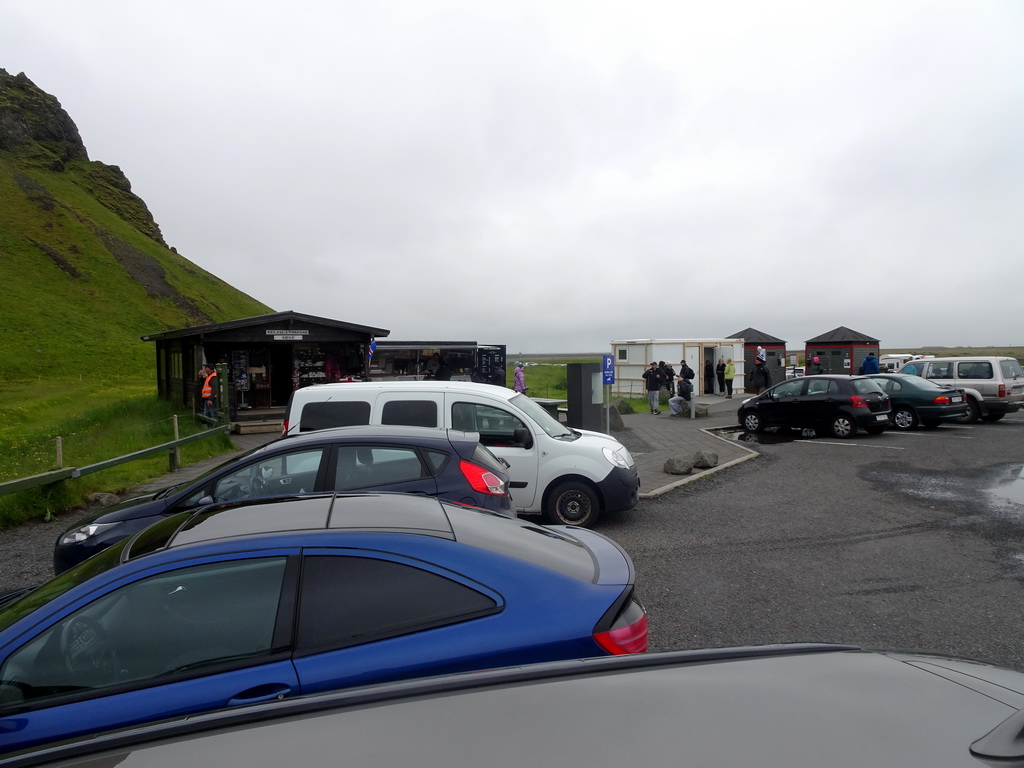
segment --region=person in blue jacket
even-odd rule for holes
[[[875,357],[873,352],[869,352],[861,367],[862,372],[864,375],[877,374],[879,371],[879,366],[878,359]]]

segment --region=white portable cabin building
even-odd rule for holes
[[[611,341],[615,372],[615,382],[612,386],[612,395],[631,398],[644,397],[646,388],[643,374],[652,362],[664,361],[672,366],[678,375],[680,361],[684,359],[696,374],[693,384],[696,395],[719,394],[719,387],[716,376],[711,392],[706,389],[703,373],[705,361],[710,360],[714,369],[721,358],[727,361],[731,358],[735,366],[734,393],[742,393],[744,378],[744,339],[740,338],[724,339],[640,339]]]

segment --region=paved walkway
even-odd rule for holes
[[[639,468],[641,480],[641,499],[658,496],[684,484],[760,455],[739,442],[716,436],[714,430],[738,425],[736,410],[744,396],[734,396],[731,400],[714,394],[697,397],[698,405],[707,407],[709,416],[700,418],[672,416],[666,404],[659,416],[644,412],[623,415],[623,422],[630,435],[615,434],[629,448]],[[704,470],[696,469],[689,475],[681,476],[668,474],[664,470],[665,461],[673,456],[691,457],[697,450],[717,454],[719,461],[717,466]]]
[[[715,436],[713,430],[737,425],[736,409],[742,395],[729,400],[719,396],[708,395],[697,398],[698,404],[708,407],[709,416],[695,419],[671,416],[667,404],[660,415],[653,415],[646,412],[622,415],[628,433],[614,433],[629,449],[638,465],[641,478],[641,498],[657,496],[683,484],[757,456],[756,452],[737,442]],[[279,432],[234,435],[229,437],[239,450],[186,466],[133,489],[133,493],[145,493],[192,480],[209,470],[250,450],[276,439]],[[664,463],[672,456],[691,457],[697,450],[718,454],[719,464],[711,469],[697,470],[686,476],[671,475],[664,472]]]

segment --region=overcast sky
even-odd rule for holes
[[[1010,1],[698,2],[307,0],[0,0],[0,68],[25,74],[69,111],[93,160],[119,166],[148,205],[169,244],[195,263],[277,310],[291,310],[391,330],[391,339],[467,339],[508,345],[508,352],[606,352],[612,339],[725,337],[749,326],[786,340],[790,348],[841,325],[878,338],[885,349],[937,345],[1024,345],[1024,2]]]

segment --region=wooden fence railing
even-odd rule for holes
[[[230,425],[226,424],[212,427],[202,432],[143,449],[135,452],[81,467],[62,467],[45,473],[4,482],[0,482],[0,496],[18,492],[36,487],[55,483],[89,474],[167,451],[169,455],[169,471],[174,472],[180,464],[180,446],[217,434],[226,433],[230,430]],[[175,422],[175,435],[178,426]]]

